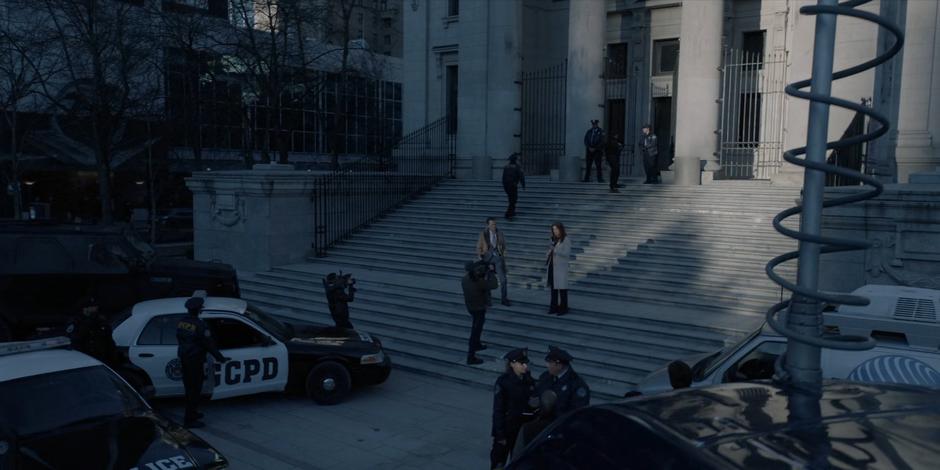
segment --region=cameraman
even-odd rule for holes
[[[342,275],[343,274],[330,273],[324,281],[329,309],[336,327],[350,329],[354,328],[349,319],[349,310],[348,303],[354,301],[354,295],[356,291],[355,285],[356,281],[350,274]]]
[[[472,323],[467,360],[467,365],[483,364],[483,360],[476,356],[475,352],[486,348],[480,340],[485,319],[486,308],[489,291],[498,287],[498,282],[493,272],[495,266],[483,261],[466,263],[465,268],[467,272],[461,282],[466,307],[472,318]]]

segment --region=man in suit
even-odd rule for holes
[[[584,139],[584,144],[586,148],[586,167],[583,181],[586,182],[590,181],[590,172],[592,164],[596,165],[597,181],[603,182],[602,170],[604,150],[606,139],[603,129],[598,126],[599,120],[591,120],[591,127],[586,133]]]
[[[482,261],[494,267],[495,272],[499,280],[501,297],[501,303],[506,306],[512,305],[508,297],[507,272],[505,257],[506,251],[506,241],[502,231],[498,230],[496,222],[494,218],[491,217],[486,219],[487,224],[483,231],[479,235],[476,249],[478,255]],[[488,292],[488,305],[491,304]]]
[[[508,157],[509,163],[503,168],[502,181],[503,187],[508,199],[508,206],[505,215],[506,219],[511,220],[515,216],[516,204],[518,200],[518,187],[521,183],[522,188],[525,189],[525,179],[523,171],[519,165],[517,160],[519,155],[518,153],[514,153]]]
[[[642,129],[643,134],[640,140],[639,145],[642,156],[646,178],[644,184],[660,184],[660,175],[658,161],[658,143],[656,135],[652,133],[650,124],[645,124]]]

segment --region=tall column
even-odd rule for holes
[[[487,89],[487,118],[485,126],[486,144],[486,153],[490,158],[487,178],[501,177],[501,170],[510,154],[519,150],[519,139],[514,136],[520,132],[520,112],[516,110],[521,106],[521,88],[516,82],[521,76],[521,60],[522,2],[512,1],[490,2],[488,22],[489,46],[487,65],[488,82]]]
[[[895,158],[896,158],[898,183],[906,183],[910,174],[940,166],[940,156],[937,151],[936,139],[940,138],[940,104],[936,94],[940,87],[940,48],[937,44],[940,25],[940,5],[935,1],[908,0],[905,29],[905,43],[901,52],[902,60],[900,95],[897,126]]]
[[[724,0],[683,1],[681,10],[679,68],[678,72],[675,159],[676,183],[682,185],[696,185],[701,183],[700,159],[707,160],[706,172],[719,170],[717,158],[714,154],[717,148],[718,106],[720,83],[719,67],[721,58]]]
[[[581,165],[585,152],[583,141],[584,134],[590,126],[590,120],[595,119],[603,121],[604,88],[601,76],[604,69],[604,55],[606,24],[606,0],[578,0],[570,2],[568,30],[568,55],[566,95],[566,143],[565,154],[559,164],[559,176],[562,181],[577,181],[580,177]]]

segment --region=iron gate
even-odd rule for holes
[[[719,161],[722,169],[715,175],[716,179],[749,179],[766,180],[775,175],[782,163],[784,115],[784,96],[786,64],[786,53],[782,51],[767,54],[753,53],[732,49],[725,49],[721,69],[721,85],[719,133]]]
[[[520,151],[522,155],[521,164],[527,175],[545,175],[558,168],[559,158],[565,153],[566,85],[567,60],[557,65],[522,74],[521,87],[521,140]]]
[[[628,177],[633,175],[635,159],[635,137],[633,132],[628,131],[634,127],[631,116],[638,114],[639,110],[635,109],[637,102],[637,84],[632,74],[628,72],[627,64],[613,61],[609,57],[606,61],[606,68],[604,76],[604,99],[605,117],[604,128],[608,139],[616,138],[624,144],[619,160],[621,177]]]

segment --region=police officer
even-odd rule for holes
[[[657,136],[652,133],[652,129],[650,124],[645,124],[642,128],[642,134],[639,144],[645,171],[646,177],[644,184],[660,184],[660,175],[658,159],[658,143]]]
[[[357,290],[355,287],[355,280],[349,275],[330,273],[324,282],[325,283],[328,306],[336,327],[341,328],[353,329],[354,328],[349,319],[349,308],[348,303],[354,301],[354,295]]]
[[[515,217],[516,211],[516,204],[518,200],[518,186],[521,185],[524,190],[526,186],[524,173],[518,162],[519,153],[513,153],[508,157],[509,163],[503,168],[502,179],[503,188],[508,197],[508,206],[504,216],[507,220],[511,220]]]
[[[556,416],[560,416],[568,412],[588,405],[590,401],[590,388],[578,375],[571,366],[572,356],[564,350],[553,346],[549,346],[549,351],[545,358],[547,370],[540,376],[537,386],[537,390],[539,395],[548,390],[554,391],[557,397],[555,408]]]
[[[80,314],[71,321],[66,328],[66,332],[74,349],[89,355],[107,364],[113,364],[116,347],[112,335],[112,330],[106,318],[100,314],[97,303],[93,297],[89,297],[83,302]]]
[[[493,410],[493,420],[492,431],[493,443],[490,456],[491,460],[491,468],[501,468],[505,463],[510,451],[514,448],[517,437],[522,426],[531,416],[532,407],[530,403],[535,395],[535,383],[528,370],[527,348],[513,349],[502,357],[507,361],[506,371],[496,380]]]
[[[185,407],[184,424],[187,428],[193,428],[205,426],[200,420],[203,415],[197,411],[205,375],[204,365],[206,360],[206,354],[211,353],[215,359],[221,363],[227,362],[229,358],[223,356],[216,347],[210,332],[203,320],[198,317],[204,303],[203,297],[192,297],[186,301],[185,306],[189,315],[179,321],[177,325],[178,355],[181,364],[186,403]]]

